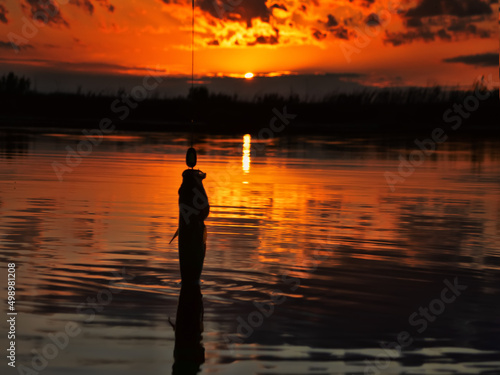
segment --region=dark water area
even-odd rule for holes
[[[412,137],[283,137],[265,141],[244,137],[197,135],[198,167],[208,175],[204,182],[211,208],[206,224],[208,230],[207,251],[200,290],[181,291],[176,241],[169,243],[178,226],[178,194],[188,138],[185,134],[117,133],[106,137],[79,159],[72,154],[86,137],[49,130],[38,134],[5,132],[0,133],[0,278],[6,286],[8,263],[16,263],[16,365],[32,369],[39,364],[43,374],[191,374],[274,374],[500,374],[500,140],[481,136],[469,139],[451,138],[429,151],[412,167],[405,164],[418,149]],[[58,337],[62,340],[54,357],[50,346]],[[7,326],[4,318],[1,336],[6,337]],[[3,286],[2,299],[7,301],[7,289]],[[42,356],[47,363],[35,362]]]

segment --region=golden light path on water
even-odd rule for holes
[[[251,160],[250,156],[251,142],[251,136],[250,134],[246,134],[243,138],[243,148],[242,165],[242,169],[244,173],[244,174],[248,174],[250,171],[250,166]],[[245,181],[242,183],[246,184],[249,182]]]

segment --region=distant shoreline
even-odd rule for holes
[[[301,100],[296,96],[283,97],[276,94],[268,94],[250,101],[242,101],[237,98],[221,94],[210,94],[205,87],[196,87],[190,96],[165,99],[151,98],[135,98],[123,92],[118,96],[103,96],[92,94],[69,94],[63,93],[43,94],[31,91],[23,92],[0,92],[0,129],[27,129],[48,128],[78,130],[99,128],[100,121],[107,121],[120,131],[183,132],[194,130],[204,134],[260,134],[264,137],[277,136],[284,132],[294,134],[333,134],[337,133],[376,134],[419,132],[447,126],[460,122],[460,133],[490,133],[500,134],[498,116],[500,105],[498,89],[487,91],[485,87],[477,87],[467,91],[446,91],[438,87],[406,89],[408,90],[384,89],[348,94],[336,93],[314,102]]]

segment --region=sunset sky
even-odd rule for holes
[[[481,74],[498,76],[498,0],[285,0],[281,1],[251,0],[197,0],[195,10],[195,71],[197,76],[243,77],[249,71],[257,76],[337,74],[337,81],[352,81],[358,84],[380,86],[403,85],[469,85]],[[39,77],[52,74],[79,75],[144,75],[147,69],[155,69],[170,77],[188,76],[191,71],[191,1],[182,0],[0,0],[0,72],[15,71]]]

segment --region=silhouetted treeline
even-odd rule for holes
[[[0,78],[0,93],[5,94],[23,95],[29,92],[31,83],[30,79],[23,77],[18,77],[12,72],[9,73],[4,75]]]
[[[10,73],[0,79],[0,126],[51,126],[75,128],[97,127],[101,118],[110,118],[119,130],[151,130],[156,131],[185,130],[193,118],[202,131],[242,133],[256,131],[269,126],[277,111],[281,113],[286,105],[286,112],[297,116],[287,124],[287,131],[306,132],[357,131],[409,131],[433,128],[444,123],[444,115],[448,110],[456,111],[455,106],[476,106],[477,92],[485,94],[486,90],[480,81],[468,90],[446,89],[439,87],[376,88],[350,93],[333,92],[322,99],[314,101],[301,99],[296,93],[285,96],[274,94],[257,95],[251,100],[242,100],[235,94],[210,93],[206,86],[196,86],[184,97],[160,98],[152,92],[146,99],[137,98],[121,88],[114,96],[94,93],[42,93],[30,91],[30,80]],[[462,129],[498,131],[499,91],[491,91],[487,99],[477,99],[477,109],[468,112]]]

